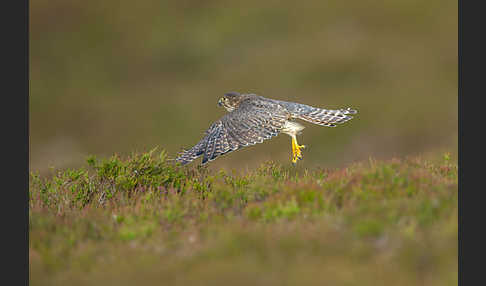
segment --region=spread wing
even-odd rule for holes
[[[256,99],[250,99],[244,101],[233,111],[226,114],[219,120],[213,123],[205,133],[204,137],[192,148],[181,153],[175,160],[184,165],[203,155],[202,165],[215,159],[220,156],[243,147],[261,143],[265,140],[278,135],[291,114],[282,106],[275,102]]]

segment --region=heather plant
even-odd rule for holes
[[[132,285],[137,281],[158,284],[161,280],[170,285],[224,285],[228,278],[239,284],[291,285],[302,284],[312,285],[352,283],[359,275],[361,285],[414,285],[426,282],[430,285],[451,285],[457,282],[457,167],[446,153],[429,160],[419,157],[397,158],[385,161],[371,159],[335,169],[322,168],[306,169],[266,162],[257,169],[243,173],[222,171],[213,172],[197,165],[182,167],[167,159],[167,152],[154,150],[144,153],[135,153],[125,158],[115,155],[108,158],[88,157],[87,166],[77,169],[55,170],[49,177],[31,173],[29,196],[29,219],[30,281],[32,285],[60,285],[68,282],[73,285],[113,283],[119,285]]]

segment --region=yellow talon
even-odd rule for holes
[[[292,162],[294,165],[297,161],[298,160],[302,160],[302,158],[303,158],[301,149],[303,149],[307,146],[303,145],[299,145],[295,137],[292,137]]]

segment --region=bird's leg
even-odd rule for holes
[[[299,145],[298,143],[295,135],[293,135],[292,138],[292,163],[294,163],[295,164],[297,160],[301,160],[303,158],[301,149],[305,149],[305,145]]]

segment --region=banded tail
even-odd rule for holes
[[[334,127],[338,124],[341,124],[352,119],[354,117],[349,114],[357,114],[357,110],[351,109],[351,108],[335,110],[323,109],[309,106],[297,113],[293,114],[293,117],[307,121],[318,125],[330,127]]]

